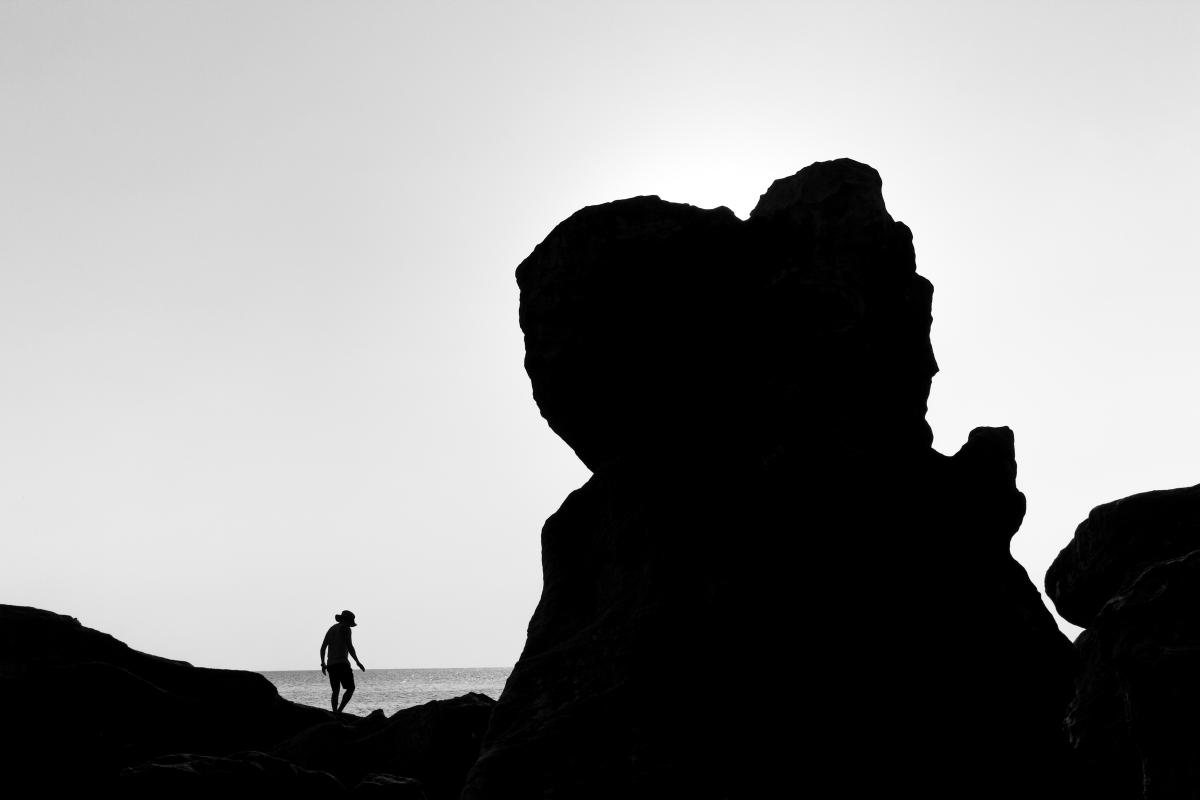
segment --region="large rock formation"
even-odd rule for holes
[[[1047,591],[1063,616],[1087,628],[1076,641],[1084,663],[1068,718],[1068,731],[1081,764],[1080,795],[1101,800],[1173,800],[1200,796],[1200,639],[1200,486],[1139,494],[1094,508],[1047,572]]]
[[[643,196],[583,209],[558,225],[517,269],[528,372],[541,413],[595,474],[547,521],[542,534],[544,589],[520,660],[510,677],[463,797],[661,797],[734,798],[830,792],[830,796],[1043,797],[1065,784],[1067,749],[1060,722],[1071,691],[1075,656],[1007,547],[1025,513],[1008,429],[978,429],[953,458],[933,452],[924,409],[936,366],[929,341],[931,284],[916,274],[911,232],[887,213],[875,170],[843,159],[812,166],[772,185],[746,222],[725,209],[705,210]]]

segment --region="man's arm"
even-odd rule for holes
[[[327,631],[320,647],[320,667],[323,675],[326,674],[326,668],[325,655],[329,642],[329,633]]]
[[[349,653],[356,663],[361,671],[365,671],[365,668],[358,658],[352,642],[351,632],[348,628],[346,637],[347,641],[347,648]]]

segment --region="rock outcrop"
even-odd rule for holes
[[[202,668],[136,651],[108,635],[85,627],[73,618],[29,607],[0,606],[0,694],[9,699],[6,716],[20,724],[5,723],[0,734],[4,759],[26,774],[59,774],[63,780],[79,780],[84,786],[116,774],[120,769],[157,756],[173,753],[214,754],[268,750],[277,742],[329,717],[329,713],[285,701],[267,679],[257,673]]]
[[[1046,575],[1046,589],[1063,618],[1081,627],[1090,627],[1105,604],[1151,565],[1200,549],[1200,485],[1191,487],[1145,492],[1098,506],[1079,524],[1071,541],[1054,561]]]
[[[364,719],[284,701],[270,682],[258,673],[200,668],[136,651],[110,636],[83,626],[76,619],[33,608],[0,605],[0,694],[6,698],[5,719],[0,728],[0,773],[12,797],[27,797],[35,785],[65,795],[82,792],[112,792],[121,797],[221,797],[264,796],[327,797],[347,794],[437,800],[456,798],[477,755],[494,701],[478,693],[400,710],[389,719],[379,710]]]
[[[520,659],[499,702],[463,798],[558,797],[663,797],[730,798],[807,794],[863,797],[913,793],[930,798],[1049,797],[1069,782],[1069,753],[1061,724],[1075,672],[1075,655],[1007,547],[1025,512],[1008,429],[977,429],[953,458],[934,452],[924,414],[935,362],[929,340],[932,286],[916,273],[911,232],[887,213],[875,170],[843,159],[814,165],[772,185],[746,222],[724,209],[704,210],[644,196],[583,209],[558,225],[517,269],[528,372],[541,413],[595,474],[547,521],[542,533],[544,588]]]
[[[378,712],[360,723],[330,722],[304,731],[277,746],[273,753],[304,767],[332,773],[349,786],[357,785],[374,773],[405,776],[420,782],[429,800],[453,800],[458,797],[469,769],[477,758],[495,701],[482,694],[471,693],[453,699],[436,701],[398,711],[389,719]]]
[[[1063,616],[1087,628],[1076,640],[1083,664],[1068,718],[1068,730],[1080,763],[1080,796],[1105,800],[1190,800],[1200,794],[1200,693],[1200,511],[1200,486],[1139,494],[1094,508],[1047,573],[1047,591]]]

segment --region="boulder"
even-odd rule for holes
[[[846,159],[817,165],[772,185],[746,223],[725,208],[707,210],[645,196],[584,208],[559,224],[517,269],[526,366],[538,406],[550,425],[593,470],[621,455],[680,460],[682,452],[745,450],[769,452],[782,445],[834,441],[846,449],[868,435],[927,446],[932,438],[923,416],[931,378],[937,369],[929,343],[931,286],[916,273],[910,230],[887,215],[875,170]]]
[[[275,755],[311,769],[329,771],[350,786],[360,783],[372,772],[407,777],[418,781],[430,800],[457,798],[463,786],[467,772],[476,759],[495,701],[482,694],[471,693],[452,699],[435,701],[400,710],[387,719],[354,724],[328,723],[310,728],[279,744],[273,751]]]
[[[724,209],[702,210],[646,196],[582,209],[555,228],[517,269],[527,368],[541,413],[594,473],[547,521],[542,532],[543,593],[463,795],[468,800],[519,797],[754,797],[783,795],[969,797],[1049,796],[1069,783],[1070,753],[1061,723],[1071,694],[1076,656],[1007,547],[1024,516],[1011,430],[979,428],[953,457],[934,452],[924,414],[935,362],[929,340],[932,286],[916,273],[911,232],[887,213],[876,171],[846,159],[814,165],[772,185],[746,222]]]
[[[1071,541],[1060,553],[1046,574],[1046,590],[1062,617],[1081,627],[1090,627],[1103,606],[1134,580],[1144,570],[1155,563],[1181,556],[1200,548],[1200,485],[1191,487],[1145,492],[1098,506],[1079,524]]]

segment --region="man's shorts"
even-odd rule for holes
[[[327,665],[327,672],[331,687],[335,692],[340,686],[348,691],[353,691],[355,687],[353,671],[350,663],[337,663]]]

